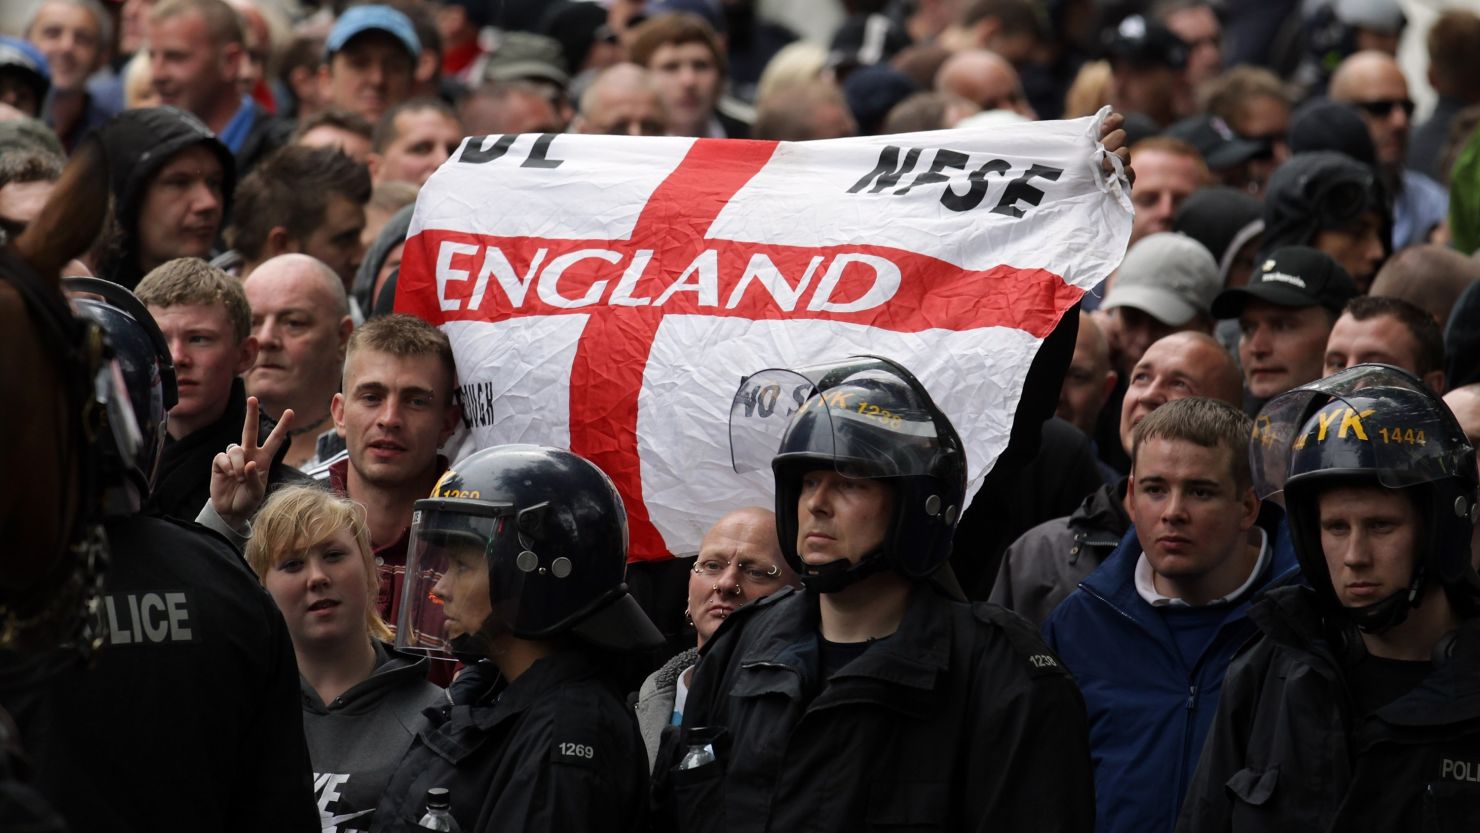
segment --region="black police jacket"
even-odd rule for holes
[[[317,833],[320,829],[299,705],[298,674],[288,631],[275,605],[229,543],[203,528],[166,519],[138,516],[106,525],[113,558],[99,615],[109,634],[91,669],[72,663],[48,667],[36,662],[0,662],[0,700],[15,718],[36,771],[36,785],[74,831]]]
[[[1416,688],[1369,715],[1358,715],[1344,669],[1348,657],[1361,651],[1355,629],[1334,629],[1322,620],[1313,591],[1303,586],[1272,590],[1250,610],[1263,635],[1232,662],[1224,683],[1221,702],[1179,820],[1178,831],[1454,831],[1480,829],[1480,619],[1467,620],[1455,635],[1451,651]]]
[[[654,773],[655,829],[685,831],[861,831],[877,829],[924,831],[1090,831],[1095,820],[1085,705],[1073,680],[1023,620],[995,605],[948,601],[923,583],[916,586],[900,629],[837,671],[824,687],[819,678],[817,596],[788,589],[737,610],[706,645],[685,704],[682,729],[666,731]],[[686,752],[709,746],[715,761],[685,769]]]
[[[635,719],[618,688],[582,649],[571,649],[539,660],[509,685],[503,687],[487,662],[470,668],[448,689],[454,703],[425,711],[432,724],[418,733],[373,815],[372,831],[414,831],[426,808],[426,790],[436,787],[448,788],[452,814],[464,833],[592,833],[640,831],[646,823],[647,760]]]

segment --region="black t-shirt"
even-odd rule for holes
[[[1432,663],[1427,661],[1411,661],[1388,659],[1368,654],[1349,669],[1349,678],[1354,699],[1361,714],[1366,715],[1374,712],[1401,697],[1419,685],[1432,670]]]
[[[820,658],[821,680],[828,680],[838,671],[863,654],[873,645],[880,641],[876,639],[853,643],[842,643],[829,641],[819,635],[818,639]]]

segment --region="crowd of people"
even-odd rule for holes
[[[833,0],[788,4],[749,0],[33,0],[0,37],[0,241],[9,253],[68,186],[65,171],[101,159],[102,231],[61,270],[75,313],[107,336],[120,373],[99,507],[112,558],[92,610],[103,649],[86,663],[0,649],[0,804],[0,828],[32,830],[1016,830],[1137,831],[1480,829],[1480,463],[1480,12],[1456,7],[1425,20],[1420,55],[1398,55],[1409,22],[1397,0]],[[607,474],[567,449],[471,445],[459,403],[457,358],[444,332],[395,308],[399,270],[419,190],[471,135],[570,133],[808,141],[1092,116],[1110,107],[1104,145],[1126,170],[1135,219],[1120,267],[1065,315],[1043,352],[1058,403],[1025,401],[1010,446],[975,497],[966,493],[967,448],[903,356],[847,359],[807,373],[816,383],[772,450],[775,502],[715,517],[697,552],[628,563],[625,509]],[[891,424],[838,408],[856,398],[902,416]],[[1438,100],[1420,120],[1413,92],[1422,85]],[[0,592],[0,647],[16,620]]]

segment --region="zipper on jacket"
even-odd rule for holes
[[[1198,689],[1197,685],[1194,683],[1189,685],[1188,696],[1186,704],[1186,709],[1189,711],[1194,711],[1196,707]]]

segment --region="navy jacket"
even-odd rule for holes
[[[1224,676],[1235,651],[1258,631],[1247,615],[1253,599],[1265,589],[1298,580],[1298,567],[1282,510],[1265,503],[1258,522],[1267,534],[1273,553],[1250,593],[1232,605],[1196,663],[1189,668],[1163,615],[1142,598],[1135,587],[1134,572],[1142,551],[1133,526],[1106,562],[1061,603],[1043,627],[1046,641],[1073,674],[1084,695],[1090,719],[1090,746],[1095,772],[1098,833],[1171,833],[1216,709]]]

